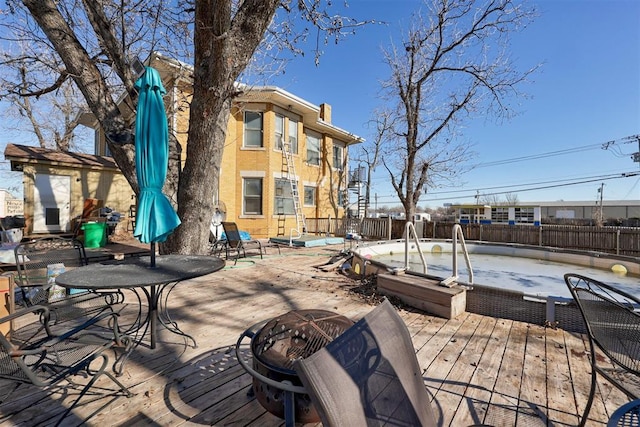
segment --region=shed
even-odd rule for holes
[[[42,234],[71,232],[74,220],[82,215],[84,199],[98,199],[103,201],[103,205],[123,214],[128,212],[130,205],[135,203],[135,194],[128,182],[119,169],[112,157],[91,155],[82,153],[63,152],[31,146],[7,144],[4,154],[6,160],[10,161],[12,171],[19,171],[23,173],[25,230],[25,234]]]

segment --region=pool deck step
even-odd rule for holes
[[[400,298],[404,303],[432,314],[448,319],[453,319],[466,312],[466,289],[456,285],[452,286],[442,286],[440,280],[425,278],[402,273],[398,274],[379,274],[377,280],[377,286],[379,291],[384,294]]]

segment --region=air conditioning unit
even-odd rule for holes
[[[134,79],[136,80],[138,79],[145,73],[146,69],[143,63],[136,57],[129,61],[134,74]]]

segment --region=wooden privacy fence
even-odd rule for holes
[[[520,244],[599,252],[636,257],[640,256],[640,228],[632,227],[606,227],[563,225],[544,225],[537,227],[530,225],[482,224],[461,224],[466,240]],[[406,221],[387,218],[367,218],[363,219],[343,218],[307,218],[307,233],[344,236],[348,233],[356,233],[366,240],[387,240],[403,238]],[[416,223],[416,230],[422,238],[451,239],[454,222],[425,221]]]

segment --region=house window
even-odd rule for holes
[[[283,147],[284,127],[284,117],[280,115],[276,114],[275,119],[275,148],[281,151]]]
[[[344,149],[342,146],[334,144],[333,147],[333,167],[338,170],[342,170],[343,168],[343,153]]]
[[[348,205],[349,198],[348,197],[348,190],[339,190],[341,191],[337,191],[337,204],[338,206],[346,208]]]
[[[312,186],[304,186],[304,205],[307,206],[315,206],[316,194],[316,187]]]
[[[244,111],[244,147],[263,147],[263,112],[258,112]]]
[[[308,131],[306,140],[307,150],[307,163],[314,165],[320,165],[320,136],[314,133]]]
[[[292,192],[291,183],[288,179],[276,178],[275,181],[274,212],[277,215],[294,215],[295,213]]]
[[[292,154],[298,154],[298,122],[294,120],[289,119],[288,134],[289,142]]]
[[[243,203],[243,214],[250,215],[262,215],[262,178],[243,178],[243,190],[244,194]]]

